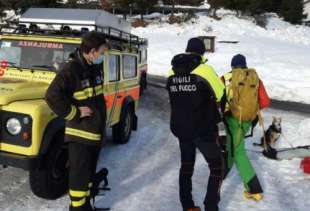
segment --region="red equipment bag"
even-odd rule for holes
[[[302,171],[307,174],[310,174],[310,157],[306,157],[301,161],[300,168],[304,170]]]

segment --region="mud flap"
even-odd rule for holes
[[[133,117],[133,122],[132,129],[133,131],[137,131],[138,127],[138,118],[136,114],[134,114]]]

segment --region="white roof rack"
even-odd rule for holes
[[[74,9],[52,8],[30,8],[23,14],[19,20],[20,23],[45,24],[51,24],[68,25],[91,26],[103,28],[109,27],[112,28],[129,33],[131,32],[131,27],[130,23],[111,14],[103,10],[87,9]]]

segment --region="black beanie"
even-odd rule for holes
[[[205,54],[206,50],[205,44],[204,43],[201,39],[197,38],[193,38],[189,40],[187,45],[186,52],[192,53],[196,53],[200,55],[201,55]]]

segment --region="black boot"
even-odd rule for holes
[[[183,210],[185,211],[201,211],[200,207],[196,206],[186,209]]]
[[[261,193],[263,193],[263,190],[259,181],[256,175],[248,182],[249,191],[248,192],[252,194]]]
[[[219,211],[218,205],[212,205],[209,204],[205,205],[205,211]]]
[[[86,207],[86,203],[85,205],[78,207],[74,207],[70,206],[69,209],[69,211],[89,211]]]

